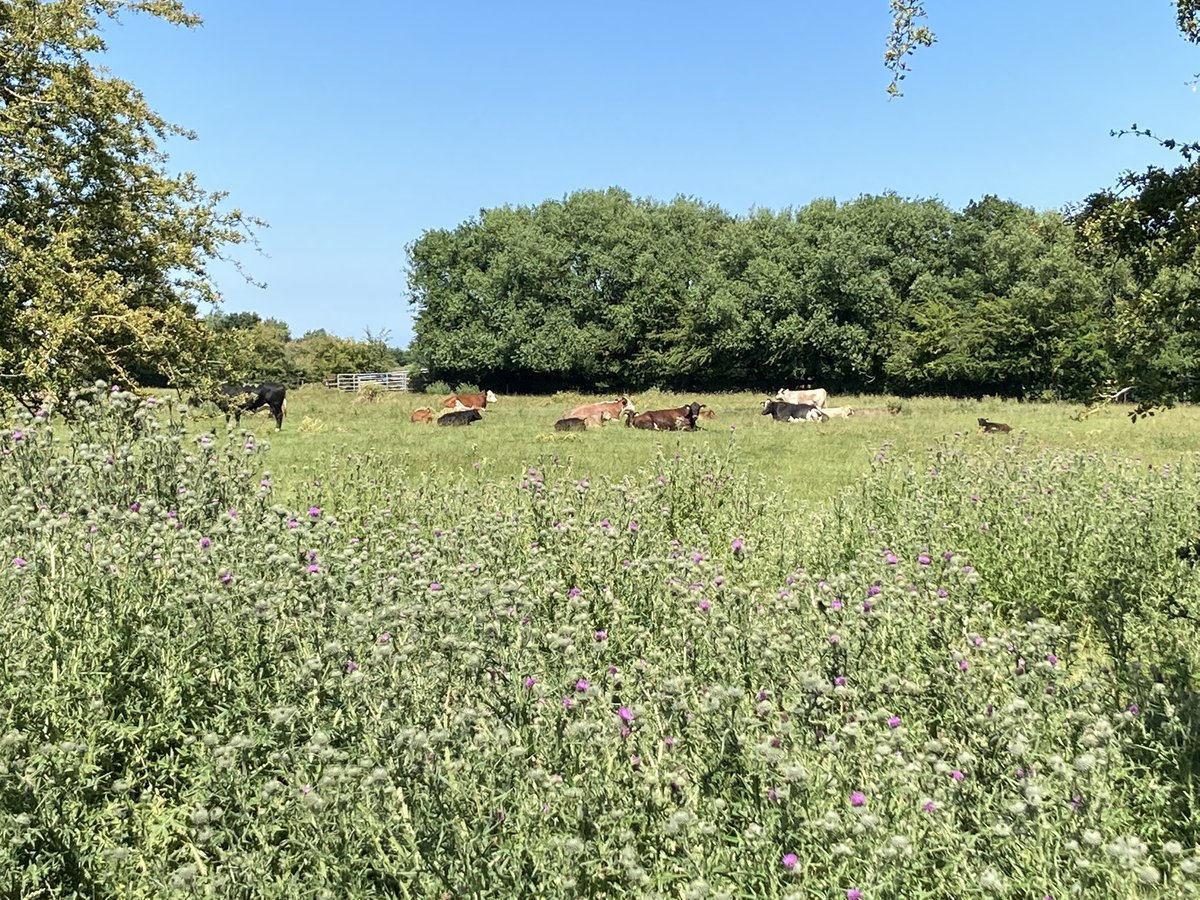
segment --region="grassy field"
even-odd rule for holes
[[[282,434],[265,418],[246,419],[258,436],[204,418],[178,431],[158,403],[100,386],[72,423],[22,416],[0,436],[0,897],[160,898],[759,897],[831,900],[1197,896],[1200,892],[1200,475],[1191,447],[1192,409],[1132,425],[1114,409],[1077,422],[1068,406],[904,400],[900,415],[779,426],[756,414],[756,396],[707,396],[719,417],[699,434],[655,434],[616,426],[564,437],[551,424],[576,398],[504,398],[485,421],[460,430],[408,424],[417,396],[367,402],[311,388],[294,392]],[[1013,424],[1013,435],[982,436],[973,425],[980,415]],[[638,396],[642,409],[693,398]]]
[[[748,472],[763,476],[790,504],[811,508],[862,476],[881,449],[893,455],[919,454],[943,439],[972,444],[1010,442],[1144,458],[1147,463],[1162,463],[1194,454],[1200,426],[1200,409],[1185,406],[1132,424],[1127,407],[1108,407],[1083,418],[1081,405],[875,396],[833,396],[829,404],[880,410],[899,404],[900,414],[837,419],[818,425],[781,425],[760,414],[763,396],[746,393],[692,395],[651,392],[633,397],[639,409],[669,408],[697,400],[715,409],[716,416],[695,433],[658,433],[626,428],[615,422],[585,434],[555,433],[552,424],[575,404],[604,398],[574,394],[530,397],[506,396],[484,413],[485,419],[464,429],[411,424],[408,415],[421,405],[436,407],[441,397],[412,394],[386,394],[371,402],[312,384],[290,392],[285,430],[277,434],[267,413],[247,417],[242,421],[272,446],[271,464],[280,487],[301,490],[339,470],[348,458],[368,452],[374,462],[412,478],[450,481],[481,468],[494,478],[517,478],[524,469],[554,459],[580,474],[618,478],[653,467],[657,453],[696,447],[724,453],[731,446]],[[979,416],[1014,426],[1011,436],[979,434]],[[220,429],[221,419],[213,418],[210,426]]]

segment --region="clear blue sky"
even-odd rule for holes
[[[412,333],[404,248],[428,229],[453,228],[487,207],[534,204],[579,190],[618,186],[642,198],[695,197],[739,216],[758,206],[775,210],[892,191],[909,198],[939,198],[955,210],[988,193],[1040,209],[1058,209],[1112,184],[1122,171],[1179,161],[1143,138],[1110,138],[1110,130],[1134,123],[1180,139],[1199,139],[1200,97],[1187,84],[1200,69],[1200,50],[1178,36],[1171,0],[928,0],[937,44],[914,55],[902,100],[888,100],[882,58],[890,21],[887,0],[701,2],[420,2],[381,0],[190,0],[205,26],[186,31],[137,15],[105,29],[108,68],[139,86],[158,113],[198,133],[197,141],[170,143],[170,168],[195,172],[204,187],[230,192],[230,203],[271,223],[260,235],[264,255],[242,251],[244,265],[267,289],[246,286],[230,268],[217,269],[226,311],[250,310],[288,322],[295,337],[316,328],[353,338],[387,329],[394,345],[407,345]]]

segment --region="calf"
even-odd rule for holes
[[[1012,429],[1011,425],[997,422],[991,422],[983,418],[978,418],[978,424],[984,433],[1009,433]]]
[[[627,397],[622,397],[617,400],[578,405],[566,414],[565,418],[581,418],[586,420],[589,425],[600,425],[604,422],[623,415],[629,410],[634,410],[633,402]]]
[[[823,421],[828,418],[821,409],[811,404],[795,404],[771,399],[763,403],[762,415],[771,415],[775,421],[785,422]]]
[[[433,412],[431,408],[427,407],[422,407],[415,410],[410,417],[410,422],[415,423],[421,423],[428,424],[433,422]]]
[[[489,403],[498,403],[498,398],[491,390],[485,392],[453,394],[443,400],[441,404],[443,408],[456,410],[471,409],[485,409]]]
[[[828,398],[828,391],[822,388],[807,390],[790,390],[781,388],[777,393],[774,399],[781,401],[798,405],[807,404],[822,408],[826,405]]]
[[[628,409],[625,413],[627,426],[649,430],[681,431],[693,431],[702,408],[701,404],[694,402],[687,406],[670,409],[648,411],[640,414]]]
[[[232,414],[239,424],[242,411],[256,411],[265,406],[269,408],[276,422],[277,430],[281,430],[286,408],[286,389],[282,384],[275,382],[263,382],[257,386],[233,384],[224,384],[220,386],[219,391],[222,400],[220,404],[227,414]]]
[[[565,417],[555,422],[555,431],[582,431],[586,430],[588,422],[585,418],[575,417]]]
[[[482,420],[481,412],[477,409],[473,409],[456,410],[444,413],[437,420],[438,426],[465,426],[475,421]]]
[[[822,407],[821,411],[823,415],[829,418],[848,418],[855,415],[855,410],[851,407]]]

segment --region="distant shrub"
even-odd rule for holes
[[[375,403],[382,399],[388,393],[386,388],[378,382],[370,381],[361,383],[359,387],[353,402],[360,404],[366,404]]]
[[[476,393],[481,392],[481,388],[477,385],[472,383],[460,383],[454,390],[455,393]]]
[[[449,384],[441,380],[437,380],[424,385],[424,393],[431,395],[437,395],[444,396],[453,392]]]

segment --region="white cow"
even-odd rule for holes
[[[797,390],[791,390],[780,388],[774,399],[795,404],[809,404],[822,409],[826,404],[828,399],[828,393],[825,389]]]

